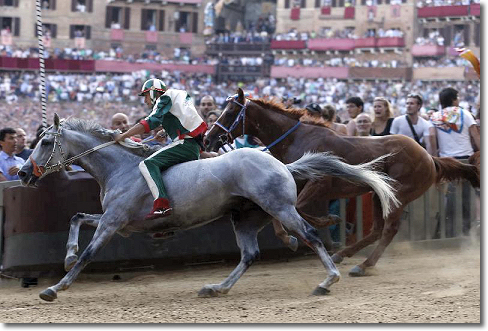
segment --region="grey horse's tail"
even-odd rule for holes
[[[351,165],[344,162],[338,157],[329,153],[311,153],[307,152],[298,160],[292,163],[285,165],[293,176],[295,180],[316,180],[326,176],[331,176],[338,177],[353,183],[368,185],[373,189],[378,196],[381,202],[383,215],[386,218],[390,212],[392,202],[396,207],[400,204],[395,195],[396,191],[392,186],[396,181],[385,174],[374,170],[374,166],[381,162],[391,154],[381,156],[367,163],[356,165]]]

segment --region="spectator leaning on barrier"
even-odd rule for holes
[[[394,118],[390,131],[390,134],[400,134],[408,136],[415,140],[433,156],[437,156],[437,146],[435,129],[431,122],[426,120],[419,115],[423,102],[423,100],[421,96],[417,94],[407,94],[406,109],[406,114]]]
[[[376,97],[373,104],[374,112],[375,116],[372,124],[371,133],[372,136],[380,136],[389,135],[391,126],[394,119],[391,109],[391,105],[387,99],[383,97]]]
[[[25,162],[21,157],[15,156],[15,152],[17,143],[16,138],[16,131],[12,128],[5,128],[0,131],[0,145],[2,149],[0,153],[0,181],[4,181],[19,180],[17,173]]]
[[[359,97],[351,97],[346,100],[346,109],[349,115],[350,119],[350,120],[347,124],[347,135],[351,136],[355,136],[356,134],[356,124],[354,120],[358,115],[364,111],[364,104],[363,100]]]
[[[17,144],[16,149],[16,156],[20,157],[25,160],[31,155],[33,150],[29,148],[26,148],[25,140],[26,136],[26,132],[21,128],[17,128],[16,131]]]

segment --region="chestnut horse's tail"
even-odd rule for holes
[[[475,165],[469,164],[464,163],[454,158],[450,157],[432,157],[436,168],[437,175],[436,180],[437,183],[443,181],[452,181],[456,180],[465,179],[469,181],[473,187],[478,188],[480,187],[480,173],[479,169]]]

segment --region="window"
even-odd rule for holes
[[[192,12],[187,12],[181,11],[179,12],[175,12],[174,16],[175,22],[175,32],[188,32],[197,33],[198,31],[198,13]]]
[[[105,27],[113,29],[130,29],[130,8],[126,7],[122,7],[106,6],[106,14]]]
[[[338,8],[339,7],[344,7],[344,0],[339,0]]]
[[[12,35],[15,36],[19,36],[20,34],[20,18],[16,17],[0,17],[0,22],[1,30],[9,30]]]
[[[150,51],[157,51],[157,47],[158,46],[154,45],[148,44],[150,45],[145,45],[145,50]]]
[[[91,28],[90,26],[82,25],[70,25],[70,39],[79,38],[91,39]]]
[[[42,0],[41,6],[43,10],[55,10],[56,8],[56,0]]]
[[[285,8],[290,8],[290,0],[285,0]]]
[[[18,7],[19,1],[20,0],[0,0],[0,6],[7,6]]]
[[[315,6],[313,7],[318,8],[322,7],[321,6],[321,2],[323,1],[319,0],[315,0]]]
[[[71,0],[71,11],[74,12],[92,12],[93,10],[93,0]]]
[[[47,23],[43,23],[43,35],[51,37],[52,39],[56,38],[57,34],[57,25],[55,24]],[[38,37],[37,28],[37,24],[34,24],[34,36],[37,37]]]
[[[301,8],[306,8],[306,0],[301,0],[300,5]]]

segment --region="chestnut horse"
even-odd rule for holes
[[[377,196],[373,196],[373,228],[370,234],[357,242],[335,253],[332,257],[335,263],[340,263],[344,257],[351,257],[362,249],[379,240],[378,245],[364,262],[350,270],[349,276],[363,276],[367,268],[374,266],[399,229],[401,215],[405,206],[422,195],[433,184],[443,181],[466,179],[475,187],[480,187],[480,176],[479,169],[472,165],[463,163],[453,158],[441,157],[433,157],[411,138],[401,135],[394,135],[379,137],[351,137],[338,135],[332,130],[311,119],[311,123],[299,120],[307,115],[305,109],[287,109],[281,104],[259,99],[245,99],[242,89],[238,89],[237,94],[231,98],[221,116],[207,134],[204,140],[207,150],[217,150],[225,141],[241,135],[245,133],[257,137],[267,146],[272,155],[284,163],[289,163],[299,159],[306,151],[331,152],[343,158],[347,163],[358,164],[370,161],[382,155],[387,155],[379,170],[396,180],[397,197],[400,201],[400,206],[394,207],[387,217],[383,218],[380,202]],[[355,185],[336,178],[329,178],[318,181],[310,181],[298,188],[299,194],[296,208],[301,212],[313,213],[319,207],[327,214],[328,200],[359,196],[369,191],[368,187]]]

